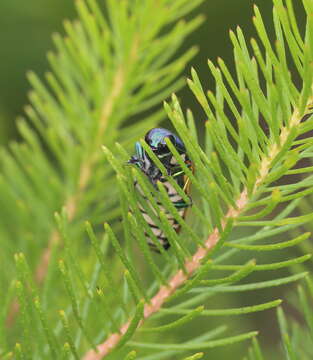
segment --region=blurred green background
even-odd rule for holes
[[[27,102],[27,93],[29,89],[26,77],[26,71],[32,70],[41,75],[48,69],[46,53],[53,48],[51,37],[54,32],[63,32],[62,22],[66,18],[75,19],[74,0],[30,0],[26,1],[16,0],[0,0],[0,43],[1,55],[0,78],[0,143],[5,145],[12,139],[18,139],[15,123],[16,118],[23,113],[23,107]],[[195,12],[206,15],[206,22],[190,36],[184,45],[184,49],[196,44],[199,48],[199,52],[190,65],[196,68],[205,89],[214,89],[214,84],[209,75],[207,64],[208,57],[214,62],[219,55],[229,64],[233,63],[232,54],[232,47],[229,38],[229,29],[235,29],[237,25],[241,27],[248,38],[255,36],[252,20],[254,3],[258,5],[262,13],[267,28],[272,30],[272,0],[206,0]],[[278,341],[278,332],[274,310],[251,316],[246,316],[244,322],[241,323],[241,331],[261,327],[262,331],[260,338],[263,343],[272,344]],[[190,107],[201,125],[205,118],[190,91],[186,88],[179,93],[184,108]],[[255,294],[243,295],[245,304],[252,303],[260,303],[269,299],[262,291]],[[221,299],[217,307],[243,305],[242,298],[231,295],[226,299]],[[220,351],[218,358],[236,359],[236,348],[241,346],[245,348],[247,344],[242,344]],[[280,297],[280,288],[275,295],[271,289],[271,298]],[[187,77],[191,69],[187,68],[185,74]],[[214,323],[221,320],[214,319]]]

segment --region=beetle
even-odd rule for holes
[[[153,128],[146,133],[145,137],[145,141],[164,166],[168,175],[173,177],[176,182],[189,197],[190,201],[186,202],[163,174],[146,152],[140,142],[136,142],[135,147],[135,153],[127,163],[137,166],[146,176],[155,188],[158,181],[162,183],[172,203],[175,207],[182,218],[185,217],[187,208],[191,205],[191,199],[189,196],[190,184],[190,180],[186,175],[174,156],[169,149],[166,143],[166,139],[169,139],[180,155],[185,164],[193,171],[193,166],[187,154],[185,146],[182,140],[176,135],[167,129],[161,128]],[[165,234],[156,224],[144,208],[140,204],[138,205],[142,215],[153,233],[165,250],[169,248],[170,244]],[[170,224],[178,234],[181,227],[175,218],[165,210],[162,204],[157,201],[160,210],[165,213]],[[155,244],[146,232],[147,241],[152,250],[159,252]],[[141,195],[148,201],[144,196],[137,181],[135,181],[135,186]],[[158,219],[159,218],[157,213],[153,207],[149,204],[151,209]]]

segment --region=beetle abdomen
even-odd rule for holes
[[[167,192],[169,198],[177,210],[178,214],[183,218],[186,212],[186,208],[190,206],[178,193],[174,187],[165,179],[161,178],[160,180]],[[151,231],[154,235],[157,241],[159,241],[162,246],[166,250],[171,246],[165,234],[151,217],[145,209],[139,204],[139,209],[143,217],[149,226]],[[170,226],[178,233],[181,227],[173,215],[166,210],[161,202],[155,199],[157,203],[158,207],[157,211],[146,197],[144,197],[147,205],[150,209],[153,214],[158,220],[159,224],[161,222],[158,213],[163,212],[166,216]],[[149,234],[146,231],[145,233],[149,246],[155,251],[159,252],[157,247]],[[143,196],[142,192],[138,183],[135,183],[136,187],[139,192]]]

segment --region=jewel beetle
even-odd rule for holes
[[[185,217],[187,208],[191,205],[191,199],[189,195],[190,187],[190,180],[186,175],[174,156],[169,149],[165,141],[167,137],[175,147],[185,164],[193,171],[193,165],[188,156],[183,141],[176,135],[167,129],[161,128],[153,128],[146,133],[145,137],[145,141],[164,166],[168,175],[172,177],[179,186],[189,197],[190,201],[186,202],[168,180],[168,177],[163,175],[159,168],[157,167],[144,149],[140,142],[136,142],[135,147],[135,153],[127,163],[132,164],[138,167],[145,175],[154,187],[158,181],[162,182],[169,198],[181,217]],[[138,204],[141,213],[153,233],[165,250],[169,248],[170,244],[165,234],[142,206]],[[178,234],[181,227],[175,218],[165,210],[161,202],[157,201],[160,210],[165,213],[170,224]],[[156,245],[146,232],[147,241],[152,250],[158,251]],[[144,196],[137,181],[135,181],[135,186],[142,196]],[[156,210],[150,206],[156,217],[159,218]],[[145,197],[143,198],[147,201],[150,201]]]

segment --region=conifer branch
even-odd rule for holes
[[[206,241],[204,247],[199,247],[190,260],[186,260],[185,265],[185,271],[179,270],[169,281],[167,285],[161,286],[159,290],[149,303],[144,304],[143,318],[138,326],[143,326],[144,320],[158,312],[169,297],[189,279],[194,275],[197,270],[201,266],[203,261],[220,240],[222,235],[216,227]],[[266,178],[269,173],[271,163],[280,152],[287,140],[289,135],[293,128],[298,126],[302,119],[297,108],[292,115],[290,123],[291,127],[283,127],[280,134],[279,147],[276,143],[271,146],[268,153],[269,155],[263,158],[260,165],[259,175],[256,180],[252,195],[256,192],[257,188]],[[127,331],[130,325],[130,321],[127,321],[120,329],[119,333],[115,333],[109,336],[108,340],[97,346],[97,351],[91,350],[84,355],[83,360],[99,360],[110,353],[118,344],[122,337]],[[249,202],[250,197],[246,188],[244,188],[236,202],[236,207],[230,207],[222,221],[222,230],[224,230],[228,221],[232,220],[236,221],[236,218],[242,214]]]
[[[12,283],[12,290],[5,297],[1,326],[13,325],[16,313],[20,312],[21,326],[14,326],[22,335],[14,351],[17,357],[102,359],[106,356],[121,359],[118,350],[132,346],[163,350],[162,358],[191,350],[227,345],[256,336],[257,331],[215,340],[227,327],[221,326],[188,340],[186,344],[164,344],[162,334],[151,343],[130,340],[148,320],[161,323],[141,330],[156,334],[175,329],[190,320],[201,308],[201,316],[241,314],[277,306],[281,299],[262,304],[224,309],[204,309],[204,301],[218,293],[248,291],[286,284],[304,277],[306,273],[264,281],[233,285],[257,270],[271,270],[298,265],[310,258],[310,254],[282,261],[258,263],[252,258],[244,264],[238,264],[233,255],[241,251],[273,251],[296,245],[308,238],[309,233],[296,234],[294,239],[273,244],[270,240],[313,220],[306,208],[301,216],[289,217],[303,197],[311,193],[311,167],[298,167],[298,161],[313,157],[312,137],[306,135],[313,129],[312,102],[313,69],[312,65],[312,19],[308,16],[304,40],[298,31],[290,1],[285,0],[289,18],[284,12],[283,0],[274,0],[274,20],[277,43],[274,51],[257,8],[254,19],[263,47],[252,39],[253,55],[250,55],[242,30],[230,34],[234,47],[236,74],[234,78],[220,58],[217,67],[209,61],[209,67],[216,82],[216,94],[204,91],[196,71],[192,70],[188,84],[206,114],[205,146],[200,148],[196,123],[190,111],[185,114],[174,94],[171,105],[165,103],[165,111],[184,144],[192,166],[188,167],[173,143],[167,140],[169,149],[193,187],[194,202],[188,222],[180,215],[161,182],[155,189],[140,169],[122,165],[130,158],[128,146],[149,128],[155,127],[165,113],[152,109],[184,83],[176,79],[193,53],[193,49],[171,64],[170,59],[184,38],[201,20],[180,23],[167,33],[168,26],[203,0],[179,0],[124,2],[107,1],[109,13],[103,16],[95,0],[78,0],[81,23],[65,24],[69,38],[57,40],[58,55],[50,58],[53,72],[47,78],[50,90],[33,76],[34,92],[27,113],[38,133],[23,123],[20,129],[27,143],[3,157],[6,183],[0,182],[4,195],[9,193],[8,199],[21,202],[21,212],[12,217],[16,207],[12,205],[7,217],[11,224],[20,224],[21,246],[28,228],[35,234],[46,234],[47,246],[42,253],[37,241],[29,245],[29,253],[34,254],[28,265],[22,254],[15,257],[18,281]],[[159,242],[160,256],[153,257],[146,237],[154,234],[140,210],[141,204],[171,244],[171,251],[165,251]],[[144,140],[141,145],[162,174],[187,203],[189,197]],[[303,82],[301,90],[294,83],[286,56],[288,50]],[[0,357],[9,353],[12,341],[0,335]],[[175,232],[166,214],[171,214],[181,228],[179,234]],[[61,308],[59,320],[50,321],[55,304]],[[54,161],[43,155],[42,143],[47,144]],[[87,216],[90,221],[86,226],[90,247],[81,225]],[[169,315],[185,315],[178,320],[164,324]],[[101,148],[102,143],[106,159],[113,167],[102,165]],[[64,209],[54,225],[52,215],[60,207]],[[303,0],[307,15],[313,12],[313,6]],[[138,116],[138,122],[131,125],[124,122],[132,116]],[[294,175],[291,182],[279,181],[284,175]],[[144,358],[160,356],[145,349]],[[133,190],[135,180],[141,186],[142,194]],[[55,249],[60,258],[59,267],[55,266]],[[153,25],[143,14],[152,14]],[[103,238],[99,225],[105,221]],[[117,208],[117,195],[118,188],[121,207]],[[132,351],[124,359],[135,357]],[[138,263],[138,249],[143,260]],[[218,276],[226,270],[232,274]],[[58,281],[59,270],[64,283]],[[51,188],[46,186],[46,179],[50,180]],[[83,248],[83,259],[78,257]],[[119,140],[113,151],[112,144]],[[264,240],[271,243],[256,244]],[[123,221],[117,222],[121,214]]]
[[[112,79],[111,84],[107,87],[111,90],[104,101],[103,106],[99,105],[100,113],[97,132],[87,148],[86,154],[82,156],[76,183],[76,189],[72,193],[65,197],[63,204],[60,207],[65,209],[68,222],[72,223],[77,213],[81,200],[84,198],[91,181],[95,166],[98,164],[101,154],[101,146],[104,142],[104,137],[110,140],[110,136],[105,133],[111,121],[112,113],[117,105],[117,101],[125,89],[125,85],[127,81],[132,79],[134,67],[139,66],[138,58],[145,60],[140,47],[147,48],[146,39],[141,33],[139,29],[136,29],[133,34],[128,53],[121,59],[116,59],[117,65],[112,70]],[[34,276],[38,285],[40,285],[44,282],[50,263],[53,248],[61,246],[62,237],[58,228],[53,228],[48,238],[47,245],[39,259],[38,264],[34,272]],[[194,48],[179,59],[179,64],[172,70],[172,80],[163,84],[160,88],[155,91],[148,92],[138,100],[134,101],[132,111],[136,110],[136,105],[140,113],[140,108],[145,101],[149,98],[153,99],[162,90],[164,95],[170,93],[169,89],[177,89],[183,84],[176,81],[185,64],[194,53]],[[151,76],[155,74],[162,79],[161,70],[167,66],[171,65],[169,57],[150,67],[145,64],[145,68]],[[9,327],[13,325],[16,316],[19,311],[19,306],[17,300],[13,300],[12,304],[6,318],[6,325]],[[182,39],[187,36],[190,31],[201,23],[201,17],[190,23],[192,25],[182,32],[176,35],[177,47]],[[156,33],[151,36],[150,41],[159,40],[159,46],[164,44],[160,39],[160,34],[156,30],[174,22],[166,18],[164,23],[158,23],[155,29]],[[136,86],[141,83],[142,79],[138,77],[132,88],[127,89],[128,93],[134,91]],[[118,123],[124,120],[129,114],[126,110]],[[85,6],[83,1],[79,1],[78,6]],[[175,35],[175,29],[170,29],[170,33]],[[97,12],[97,7],[92,5],[92,9]],[[116,56],[113,52],[110,56]],[[104,31],[109,31],[106,27]],[[156,118],[159,118],[160,112]]]
[[[82,164],[80,169],[77,192],[69,197],[64,206],[67,210],[68,220],[70,222],[74,219],[80,199],[84,192],[88,184],[92,171],[93,166],[97,162],[100,152],[101,141],[104,134],[116,100],[122,91],[124,80],[124,70],[122,66],[117,69],[113,84],[112,93],[104,103],[102,110],[97,134],[93,151],[87,159]],[[49,239],[47,248],[44,250],[36,271],[36,279],[39,285],[43,282],[50,262],[52,248],[60,242],[60,233],[54,229]],[[137,42],[132,53],[134,59]]]
[[[124,77],[124,69],[121,65],[117,70],[113,82],[111,94],[106,100],[102,108],[96,139],[94,143],[93,150],[87,159],[82,164],[80,169],[77,190],[76,194],[71,195],[64,204],[64,208],[66,209],[69,222],[72,222],[76,214],[79,202],[87,186],[92,173],[93,167],[98,160],[101,153],[100,150],[102,139],[114,107],[115,103],[123,89]],[[35,272],[35,278],[38,285],[42,284],[47,273],[51,257],[53,247],[60,244],[61,236],[58,230],[54,229],[51,234],[48,241],[48,246],[44,249]],[[8,315],[6,323],[8,327],[12,326],[19,311],[19,306],[18,301],[14,300]],[[130,63],[134,62],[136,55],[136,51],[138,44],[135,40],[132,53]]]

